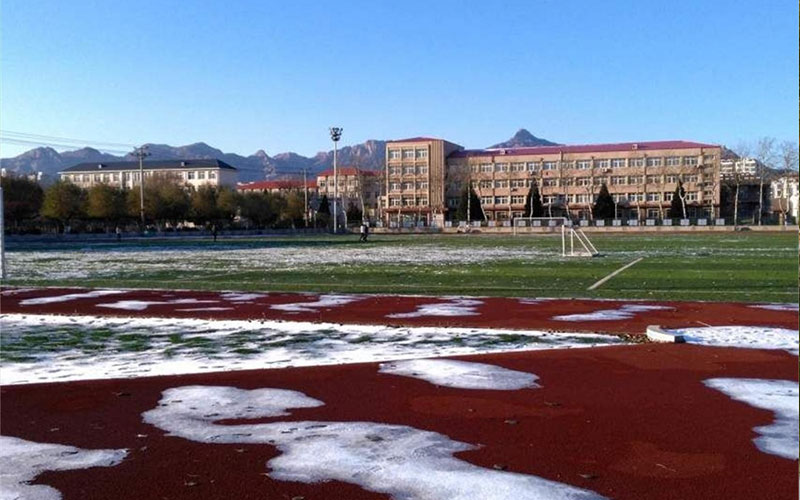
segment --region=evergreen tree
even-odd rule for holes
[[[44,196],[44,192],[41,187],[37,182],[22,177],[8,176],[4,176],[0,181],[2,183],[4,214],[7,219],[13,221],[13,227],[18,226],[20,222],[26,219],[32,219],[37,216],[41,208]]]
[[[362,212],[358,205],[354,200],[350,200],[347,207],[346,214],[348,223],[353,223],[362,221]]]
[[[317,213],[320,215],[329,215],[331,214],[329,201],[327,195],[323,195],[322,199],[321,199]]]
[[[613,219],[615,214],[615,203],[613,198],[608,191],[607,185],[604,182],[601,186],[600,191],[595,201],[593,209],[593,217],[596,219]]]
[[[669,211],[669,218],[685,218],[684,208],[683,203],[681,198],[685,196],[685,191],[681,181],[679,181],[678,185],[677,185],[671,201],[671,205]]]
[[[526,199],[524,211],[526,217],[543,217],[544,211],[537,182],[532,182]]]
[[[474,190],[469,187],[465,187],[462,191],[456,213],[456,218],[461,221],[467,221],[467,210],[469,205],[470,216],[469,219],[471,221],[483,219],[483,212],[482,212],[480,199],[477,195]]]

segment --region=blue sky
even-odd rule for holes
[[[539,137],[566,143],[687,139],[728,144],[769,136],[798,141],[798,4],[795,0],[758,2],[746,1],[601,2],[369,1],[359,2],[196,0],[90,1],[0,0],[0,126],[2,130],[133,144],[156,142],[178,145],[204,141],[227,152],[249,154],[264,148],[270,155],[290,150],[307,156],[329,148],[328,126],[344,126],[343,144],[418,135],[440,136],[468,147],[482,147],[505,139],[523,126]],[[15,156],[30,147],[2,144],[1,157]]]

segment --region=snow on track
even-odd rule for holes
[[[183,305],[194,304],[217,303],[220,301],[216,300],[200,300],[192,298],[187,298],[185,299],[178,299],[166,301],[151,301],[129,300],[123,300],[111,303],[103,304],[97,304],[97,307],[126,310],[140,311],[145,310],[152,305]]]
[[[302,302],[274,305],[271,306],[272,309],[288,312],[313,312],[318,309],[336,307],[358,301],[361,297],[354,295],[320,295],[316,301],[310,302]]]
[[[771,310],[779,311],[798,312],[799,307],[798,304],[786,303],[775,303],[771,304],[765,304],[753,305],[749,307]]]
[[[685,328],[669,330],[674,333],[683,334],[687,343],[715,346],[748,348],[755,349],[777,349],[784,350],[797,356],[800,345],[800,334],[797,330],[760,326],[712,326],[708,327]]]
[[[471,299],[454,299],[450,302],[444,303],[422,304],[417,307],[416,311],[405,313],[398,313],[387,315],[388,318],[408,318],[432,316],[464,316],[479,315],[476,311],[476,307],[482,305],[484,301]]]
[[[77,300],[89,298],[95,298],[124,293],[124,291],[118,290],[93,290],[93,291],[81,293],[76,293],[54,296],[34,298],[27,299],[20,301],[20,305],[26,306],[33,305],[38,305]]]
[[[540,387],[535,381],[539,378],[533,374],[512,370],[489,364],[443,359],[417,359],[384,363],[380,365],[380,373],[390,374],[422,379],[436,385],[466,389],[509,390],[515,390]]]
[[[752,429],[761,436],[753,439],[757,448],[763,452],[792,460],[798,460],[800,434],[798,424],[800,416],[799,403],[800,392],[797,381],[781,380],[737,378],[713,378],[704,381],[705,385],[722,392],[733,399],[747,404],[754,407],[772,411],[775,416],[774,422],[768,425],[756,427]]]
[[[617,309],[607,309],[599,310],[588,313],[573,314],[554,316],[552,320],[563,321],[571,321],[575,322],[584,321],[606,321],[623,320],[633,318],[637,313],[644,312],[662,310],[672,310],[675,308],[668,306],[631,304],[626,304]]]
[[[40,443],[9,436],[0,436],[0,499],[57,500],[61,498],[60,492],[52,487],[40,484],[30,484],[38,475],[46,471],[57,471],[116,466],[127,456],[127,450],[121,449],[116,450],[110,449],[87,450],[59,444]]]
[[[453,457],[457,453],[477,448],[473,445],[452,440],[444,435],[407,426],[365,422],[296,421],[261,424],[217,425],[213,421],[227,419],[256,418],[283,414],[285,407],[311,407],[322,403],[295,392],[272,389],[244,390],[230,387],[193,386],[174,388],[165,392],[158,407],[143,414],[143,420],[175,436],[203,443],[272,444],[283,453],[268,462],[269,476],[278,480],[315,483],[335,480],[355,484],[369,491],[387,494],[398,500],[420,500],[434,498],[444,500],[568,499],[583,500],[603,498],[593,492],[533,476],[483,468]]]
[[[238,370],[369,362],[507,351],[583,347],[624,344],[619,337],[605,335],[471,328],[419,327],[397,327],[319,323],[246,320],[215,321],[196,319],[29,315],[10,314],[0,316],[0,337],[2,344],[0,375],[3,384],[13,384],[183,374]]]

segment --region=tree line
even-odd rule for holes
[[[186,227],[188,221],[195,227],[291,228],[306,226],[305,202],[302,193],[279,194],[256,192],[241,193],[231,188],[207,185],[188,189],[176,180],[167,177],[155,176],[144,181],[144,222],[146,227],[162,230]],[[7,232],[74,231],[107,232],[134,226],[141,231],[141,205],[139,188],[123,189],[104,184],[97,184],[85,189],[67,181],[59,181],[44,189],[36,182],[23,177],[6,176],[2,178],[3,198]],[[324,227],[329,216],[319,209],[308,224]]]

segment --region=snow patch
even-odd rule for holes
[[[494,365],[445,359],[417,359],[411,360],[390,362],[381,364],[378,372],[383,373],[422,379],[436,385],[466,389],[511,390],[540,387],[535,381],[539,378],[533,374],[508,369]]]
[[[224,293],[220,295],[220,298],[233,302],[246,302],[266,297],[268,296],[267,294],[255,293],[244,293],[230,292],[228,293]]]
[[[176,311],[189,312],[204,312],[223,311],[232,310],[235,308],[229,307],[208,307],[204,308],[194,308],[176,309]]]
[[[684,335],[686,343],[714,346],[759,349],[779,349],[784,350],[797,356],[800,348],[800,333],[795,330],[781,328],[758,326],[713,326],[711,327],[703,327],[674,329],[669,331]]]
[[[416,311],[405,313],[398,313],[387,315],[388,318],[406,318],[432,316],[463,316],[478,315],[479,313],[475,311],[476,307],[482,305],[483,301],[471,299],[456,299],[446,303],[439,303],[418,305]]]
[[[674,308],[669,306],[626,304],[617,309],[607,309],[594,311],[589,313],[585,313],[555,316],[551,319],[559,321],[598,321],[621,320],[633,318],[637,313],[660,310],[673,310]]]
[[[90,298],[96,298],[116,294],[125,293],[120,290],[95,290],[90,292],[68,294],[55,296],[34,298],[27,299],[20,301],[20,305],[37,305],[55,303]]]
[[[123,300],[112,303],[104,304],[99,304],[95,307],[100,307],[117,309],[128,310],[141,311],[146,309],[152,305],[188,304],[216,303],[220,301],[216,300],[200,300],[192,298],[188,298],[184,299],[179,299],[168,301],[151,301],[129,300]]]
[[[798,304],[784,303],[775,303],[771,304],[752,305],[748,307],[757,308],[770,310],[781,311],[798,312]]]
[[[354,302],[360,300],[361,296],[343,295],[320,295],[317,301],[311,302],[304,302],[273,305],[270,308],[287,312],[314,312],[316,309],[336,307]]]
[[[732,378],[715,378],[705,380],[704,384],[725,394],[733,399],[757,408],[773,411],[776,416],[772,424],[756,427],[752,430],[761,435],[753,440],[757,448],[765,453],[776,455],[791,460],[798,460],[800,433],[798,427],[800,390],[797,381],[766,379]]]
[[[108,467],[117,465],[127,456],[127,449],[109,449],[87,450],[59,444],[40,443],[9,436],[0,436],[0,488],[0,499],[57,500],[61,498],[60,492],[52,487],[40,484],[30,484],[38,475],[46,471],[58,471],[84,469],[94,467]]]
[[[194,387],[167,390],[158,407],[143,414],[144,421],[156,426],[172,435],[204,443],[272,444],[283,453],[268,462],[269,476],[277,480],[313,483],[337,480],[358,485],[366,490],[386,494],[396,499],[409,500],[437,499],[448,500],[517,500],[521,498],[550,498],[584,500],[602,498],[593,492],[533,476],[482,468],[454,457],[456,453],[478,448],[471,444],[455,441],[444,435],[407,426],[362,422],[295,421],[262,424],[216,425],[215,420],[248,417],[271,416],[285,405],[296,407],[319,406],[320,402],[298,393],[268,389],[249,391],[227,387]],[[254,397],[248,393],[264,390]],[[285,392],[293,393],[286,399]]]

